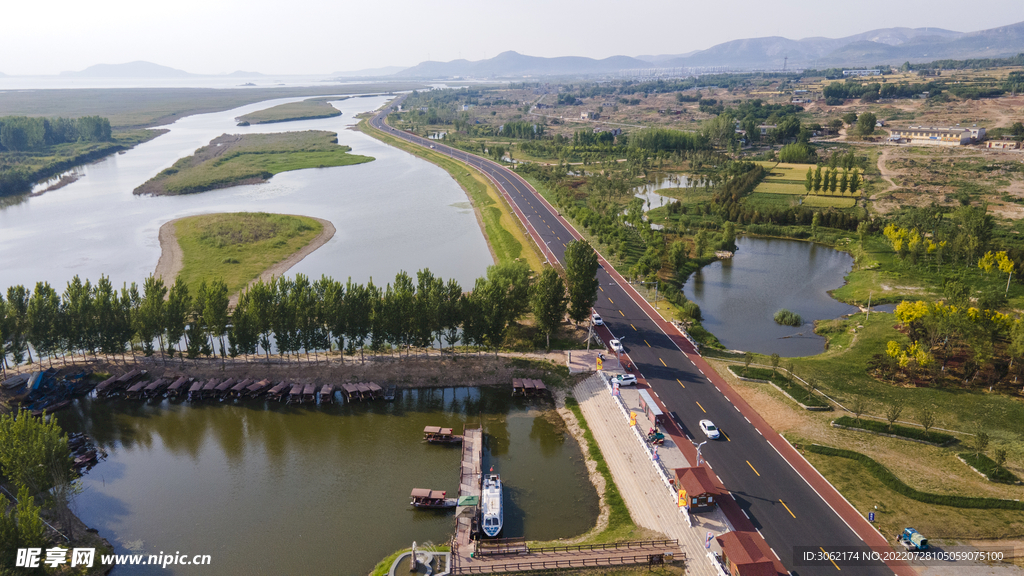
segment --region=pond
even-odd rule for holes
[[[688,187],[690,180],[686,174],[659,174],[655,182],[634,188],[633,191],[635,197],[643,199],[645,203],[645,211],[647,211],[667,205],[676,199],[668,197],[656,193],[657,190],[676,188],[684,188]]]
[[[429,425],[451,426],[460,432],[465,422],[482,422],[485,433],[484,468],[501,474],[505,488],[505,535],[548,540],[577,535],[593,527],[598,511],[597,497],[577,446],[549,401],[512,399],[507,388],[456,388],[402,390],[397,401],[295,407],[262,401],[189,405],[167,400],[154,404],[123,400],[81,399],[58,419],[68,431],[86,431],[110,454],[83,478],[84,491],[77,499],[77,514],[116,546],[117,552],[211,554],[215,574],[367,574],[382,557],[413,542],[443,544],[454,532],[454,511],[415,510],[408,503],[412,488],[439,489],[457,495],[460,448],[423,444],[422,429]],[[135,574],[211,574],[210,568],[175,567],[131,570]]]
[[[385,96],[352,98],[331,103],[344,114],[333,118],[237,127],[237,116],[301,98],[273,100],[222,112],[185,117],[168,126],[170,132],[134,148],[81,168],[79,180],[39,196],[0,203],[0,291],[19,283],[32,288],[37,281],[47,281],[60,292],[75,274],[95,282],[102,273],[109,276],[116,288],[125,282],[141,282],[154,271],[160,254],[158,230],[163,223],[182,216],[229,211],[261,211],[314,216],[330,220],[338,231],[331,240],[293,267],[289,275],[301,272],[315,279],[323,274],[364,283],[372,277],[381,286],[402,269],[412,274],[426,266],[442,278],[454,278],[467,288],[494,262],[466,194],[445,170],[351,129],[357,113],[376,109],[387,101]],[[377,160],[361,165],[293,171],[277,174],[268,183],[233,187],[190,195],[155,197],[134,196],[132,190],[162,170],[223,133],[236,134],[310,130],[333,130],[342,144],[352,147],[353,153],[372,156]]]
[[[793,240],[741,237],[737,239],[738,249],[732,259],[720,260],[694,273],[684,285],[684,294],[699,305],[704,319],[702,325],[719,339],[725,348],[791,357],[814,355],[824,351],[825,339],[813,333],[813,320],[833,319],[857,311],[856,307],[834,300],[827,291],[843,286],[845,276],[852,270],[853,260],[850,255],[825,246]],[[774,314],[781,309],[787,309],[800,315],[805,323],[797,327],[779,325],[774,322]]]

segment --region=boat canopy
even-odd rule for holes
[[[412,498],[423,499],[436,499],[438,500],[446,498],[446,491],[423,489],[416,488],[412,490],[411,495]]]

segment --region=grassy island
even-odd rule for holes
[[[329,102],[348,98],[346,97],[327,97],[325,98],[313,98],[298,102],[282,104],[247,114],[237,118],[240,125],[251,124],[262,124],[312,119],[326,118],[340,116],[342,112],[333,107]]]
[[[172,281],[175,276],[185,282],[193,294],[202,280],[223,279],[228,286],[229,294],[236,294],[251,281],[268,271],[281,273],[304,256],[330,238],[323,222],[310,217],[263,213],[243,213],[209,214],[183,218],[166,224],[173,236],[161,240],[176,240],[180,250],[179,258],[169,258],[166,264],[169,268],[163,271]],[[168,247],[163,245],[164,252],[168,253]]]
[[[243,184],[260,183],[281,172],[309,168],[343,166],[373,161],[372,157],[349,154],[350,147],[337,145],[337,133],[325,131],[306,131],[272,134],[222,135],[208,145],[199,149],[191,156],[183,158],[134,190],[134,194],[171,195],[194,193]]]

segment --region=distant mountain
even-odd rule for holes
[[[409,67],[401,66],[386,66],[388,67],[372,68],[353,71],[337,72],[330,74],[330,77],[334,78],[347,77],[370,77],[391,75],[407,69]]]
[[[695,50],[693,51],[681,54],[645,55],[636,56],[635,58],[652,64],[656,64],[668,61],[687,57],[697,53],[700,50]]]
[[[472,62],[463,59],[446,62],[427,61],[397,73],[392,77],[409,78],[444,78],[457,76],[483,78],[578,74],[595,74],[615,72],[624,69],[650,67],[650,63],[634,58],[623,56],[614,56],[600,60],[584,57],[562,57],[548,58],[528,56],[512,51],[507,51],[489,59]]]
[[[167,78],[190,77],[195,75],[184,71],[144,61],[136,61],[122,64],[97,64],[80,71],[71,71],[61,72],[60,76],[70,76],[100,78]]]
[[[968,33],[964,33],[936,28],[891,28],[875,30],[839,39],[817,37],[795,40],[778,37],[753,38],[726,42],[684,57],[657,62],[659,67],[688,67],[715,66],[744,69],[779,69],[785,64],[790,68],[817,68],[887,64],[899,65],[906,61],[922,62],[940,59],[963,59],[1013,56],[1024,51],[1024,22],[1003,27]]]

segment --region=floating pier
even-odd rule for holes
[[[513,389],[512,395],[515,396],[519,395],[524,396],[537,396],[545,394],[549,391],[541,380],[535,379],[512,379]]]

